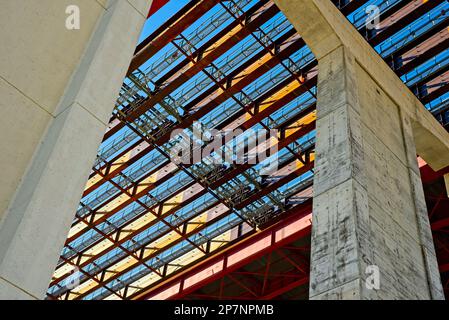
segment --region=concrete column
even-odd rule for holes
[[[0,50],[0,90],[1,94],[0,147],[3,151],[0,193],[0,299],[43,299],[65,241],[85,184],[131,58],[152,0],[20,0],[6,0],[0,12],[1,45]],[[68,16],[65,9],[70,5],[77,5],[80,10],[81,26],[80,30],[68,30],[65,23]]]
[[[449,164],[449,136],[356,31],[329,0],[275,0],[311,48],[319,62],[317,114],[317,133],[312,234],[310,289],[310,299],[444,299],[416,156],[417,152],[434,168],[440,168]]]
[[[399,108],[356,61],[352,54],[342,46],[320,59],[317,111],[317,143],[315,172],[310,295],[312,299],[418,299],[444,298],[439,276],[416,157],[416,151],[411,130],[411,122],[404,117]],[[375,281],[372,275],[379,270],[379,288],[375,288]]]

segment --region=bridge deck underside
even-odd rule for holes
[[[273,2],[266,0],[198,0],[181,7],[171,4],[176,12],[138,46],[104,137],[48,292],[48,299],[134,299],[163,285],[186,270],[264,230],[309,206],[312,198],[316,108],[317,62],[308,47]],[[333,1],[367,40],[443,125],[447,127],[449,122],[449,56],[448,2],[443,0],[423,1],[354,1]],[[306,267],[285,259],[307,245],[307,239],[294,239],[291,243],[263,255],[262,262],[253,261],[195,292],[193,298],[208,295],[233,298],[233,291],[249,298],[307,297],[307,277],[295,276],[292,292],[281,292],[288,275]],[[174,131],[192,139],[206,133],[208,128],[237,132],[241,130],[239,137],[250,140],[255,132],[276,132],[271,141],[278,151],[265,161],[253,164],[247,156],[242,163],[213,164],[220,153],[208,150],[212,141],[202,141],[196,150],[201,152],[198,161],[173,162],[171,151],[183,144]],[[381,12],[379,29],[366,29],[366,7],[375,3]],[[260,171],[276,160],[279,166],[263,176]],[[257,282],[256,292],[245,291],[249,281]],[[158,12],[149,18],[149,24],[160,20]],[[307,260],[307,251],[295,257]],[[430,204],[438,208],[444,200]],[[233,149],[229,143],[221,151]]]

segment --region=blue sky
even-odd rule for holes
[[[142,33],[139,40],[139,43],[145,39],[149,35],[153,32],[161,25],[166,21],[190,1],[191,0],[171,0],[164,6],[158,11],[149,18],[146,22]]]

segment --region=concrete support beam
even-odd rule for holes
[[[300,33],[319,61],[338,47],[343,45],[352,53],[359,63],[381,88],[400,106],[402,111],[412,122],[417,152],[435,171],[441,170],[449,165],[449,134],[424,107],[416,97],[394,73],[376,52],[370,46],[366,41],[329,0],[314,0],[310,1],[300,0],[275,0],[275,2]]]
[[[8,0],[2,6],[0,21],[2,32],[0,90],[2,97],[0,109],[5,112],[0,119],[0,146],[10,157],[2,159],[0,206],[0,299],[39,299],[43,298],[62,249],[93,162],[126,72],[152,0],[62,0],[22,1]],[[77,5],[80,9],[81,29],[68,31],[65,26],[67,16],[65,12],[68,5]]]
[[[315,54],[319,63],[317,114],[317,128],[310,286],[310,299],[444,299],[416,156],[420,154],[432,167],[438,169],[449,165],[449,136],[406,87],[381,59],[329,0],[275,0]],[[379,287],[376,286],[377,269],[379,273]]]

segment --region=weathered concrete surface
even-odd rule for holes
[[[43,298],[60,254],[99,145],[132,55],[151,0],[40,0],[6,0],[0,12],[0,24],[2,45],[0,49],[0,92],[2,96],[0,108],[3,112],[0,122],[0,147],[5,152],[0,162],[2,168],[0,194],[0,299],[38,299]],[[65,10],[68,5],[78,5],[81,13],[81,29],[70,31],[65,28],[66,15]]]
[[[275,0],[303,37],[319,60],[319,71],[317,113],[317,136],[315,169],[310,292],[310,299],[444,299],[419,172],[416,156],[417,152],[435,169],[449,165],[449,136],[413,95],[339,12],[329,0]],[[380,288],[371,288],[366,285],[372,275],[371,266],[378,266],[380,274]]]

